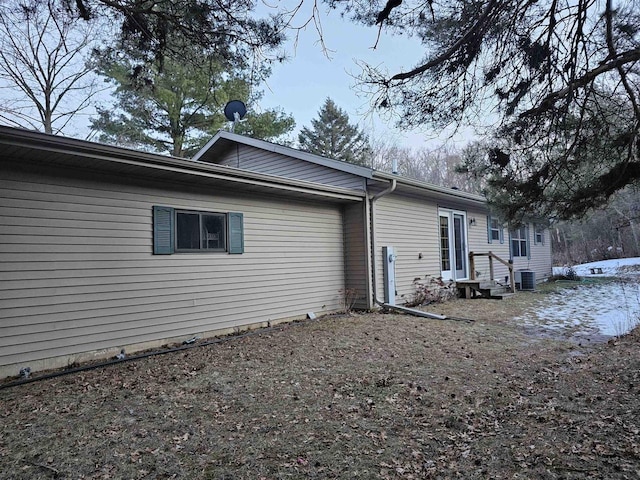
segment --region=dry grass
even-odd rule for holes
[[[474,322],[435,321],[400,315],[369,314],[336,316],[209,346],[77,374],[0,391],[2,406],[0,449],[0,477],[23,479],[48,478],[148,478],[263,479],[298,478],[640,478],[640,364],[638,331],[617,342],[581,346],[563,339],[541,337],[508,321],[532,297],[518,296],[506,301],[454,301],[434,309],[478,320]]]

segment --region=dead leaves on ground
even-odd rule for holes
[[[352,315],[291,327],[279,332],[89,372],[0,392],[4,410],[0,415],[0,476],[4,478],[61,478],[361,478],[406,479],[445,478],[587,478],[596,474],[606,478],[637,478],[640,461],[640,364],[638,357],[640,334],[589,350],[551,339],[532,338],[503,324],[477,323],[464,325],[393,315]]]

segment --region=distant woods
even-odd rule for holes
[[[394,162],[397,166],[397,173],[402,176],[440,186],[452,188],[471,193],[481,193],[482,183],[466,174],[458,173],[457,168],[461,162],[466,149],[461,151],[451,148],[444,147],[432,148],[423,147],[417,148],[411,148],[398,145],[382,138],[371,142],[371,154],[370,166],[381,171],[392,172]]]
[[[348,163],[369,167],[382,171],[392,172],[395,163],[399,175],[428,183],[457,189],[468,192],[480,193],[482,181],[472,179],[470,175],[458,173],[457,168],[461,164],[463,156],[479,150],[476,144],[470,145],[462,152],[442,147],[430,149],[425,147],[417,148],[406,147],[372,133],[369,134],[350,122],[349,115],[330,98],[326,98],[315,119],[311,120],[311,125],[302,128],[298,137],[298,147],[305,151]]]
[[[606,208],[593,211],[588,214],[580,221],[566,222],[558,222],[550,227],[554,265],[571,265],[607,259],[634,257],[640,256],[640,187],[628,187],[616,194]]]

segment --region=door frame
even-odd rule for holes
[[[468,255],[469,251],[468,244],[468,235],[467,212],[462,210],[447,208],[442,208],[438,207],[438,228],[439,250],[439,266],[443,280],[465,280],[469,279],[469,268]],[[456,233],[454,227],[454,223],[456,216],[461,217],[462,237],[462,248],[461,255],[462,269],[457,269],[456,254],[458,249],[456,247]],[[441,218],[448,218],[447,230],[448,236],[448,247],[449,257],[448,259],[450,270],[443,270],[443,248]]]

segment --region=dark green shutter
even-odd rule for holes
[[[491,222],[491,216],[487,216],[487,228],[488,242],[489,244],[493,243],[492,237]]]
[[[228,224],[229,252],[231,254],[240,254],[244,253],[244,243],[243,220],[243,213],[229,212],[227,215]]]
[[[531,259],[531,249],[532,243],[530,240],[530,230],[528,222],[525,228],[527,251],[527,259]],[[535,236],[535,231],[534,234]]]
[[[174,209],[170,207],[158,206],[153,206],[153,253],[156,255],[168,255],[174,253]]]

